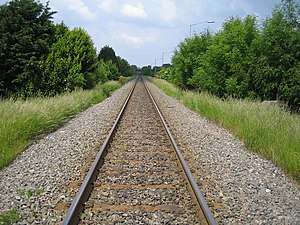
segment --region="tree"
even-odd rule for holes
[[[298,2],[294,0],[282,0],[281,7],[278,9],[277,10],[282,12],[289,24],[293,26],[294,27],[300,27],[300,2]]]
[[[65,36],[65,35],[69,30],[69,28],[62,22],[60,23],[55,25],[55,42],[57,42],[59,38],[61,38]]]
[[[184,88],[193,88],[210,92],[220,97],[226,97],[231,96],[239,98],[258,98],[262,100],[273,99],[283,100],[285,102],[296,111],[300,109],[300,8],[300,3],[294,0],[282,0],[282,4],[275,9],[270,17],[265,20],[260,30],[258,27],[256,18],[252,16],[248,16],[244,19],[238,18],[231,18],[224,23],[222,30],[214,35],[201,34],[186,39],[180,43],[172,59],[173,68],[167,78],[177,85]]]
[[[87,88],[92,88],[98,81],[98,77],[94,74],[97,70],[97,59],[96,50],[93,45],[91,38],[82,28],[75,28],[69,31],[62,37],[52,46],[51,51],[44,63],[45,69],[43,84],[45,84],[44,90],[50,95],[52,95],[66,91],[73,91],[76,87]]]
[[[184,39],[186,40],[180,43],[172,59],[173,68],[169,79],[174,83],[184,88],[195,88],[199,90],[208,91],[220,97],[228,96],[245,97],[249,96],[249,84],[251,87],[250,77],[248,72],[250,68],[250,64],[252,55],[249,53],[252,46],[258,35],[258,31],[255,17],[247,16],[244,20],[237,18],[232,18],[223,24],[223,29],[214,36],[208,31],[199,35],[195,35],[191,38]]]
[[[171,69],[172,68],[163,68],[154,76],[161,79],[169,80],[172,72]]]
[[[299,66],[300,56],[299,52],[300,46],[300,28],[296,21],[298,21],[292,12],[300,11],[289,7],[294,5],[291,1],[287,1],[281,8],[274,10],[271,17],[267,18],[264,22],[263,29],[255,48],[256,60],[253,64],[254,78],[255,87],[259,97],[263,100],[270,99],[282,100],[288,103],[289,106],[296,110],[300,108],[300,87]]]
[[[120,75],[121,75],[118,68],[116,64],[115,64],[110,60],[107,62],[106,63],[107,67],[109,72],[108,77],[109,80],[118,80]]]
[[[149,65],[147,66],[143,66],[141,70],[141,75],[144,76],[150,76],[151,70],[151,66]],[[152,73],[151,75],[153,75]]]
[[[105,62],[112,61],[112,63],[118,65],[118,60],[114,50],[110,47],[107,45],[105,45],[100,51],[98,57],[99,61],[101,59]]]
[[[40,60],[48,54],[50,47],[54,41],[53,37],[55,29],[51,19],[55,12],[51,12],[48,3],[44,7],[41,3],[37,3],[33,0],[13,0],[7,4],[0,6],[0,95],[5,96],[10,93],[21,92],[28,96],[40,84],[41,74]]]
[[[127,60],[124,59],[119,56],[117,56],[118,64],[117,63],[119,71],[121,75],[126,77],[133,76],[134,74],[134,69],[133,71],[130,65]]]
[[[208,31],[199,35],[196,35],[191,38],[187,38],[182,42],[178,46],[179,49],[175,51],[175,53],[172,59],[173,70],[172,81],[176,84],[182,87],[186,88],[190,88],[192,87],[188,80],[193,76],[193,71],[201,66],[201,60],[198,59],[205,53],[207,49],[210,44],[212,36],[210,32]]]

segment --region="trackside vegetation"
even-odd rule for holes
[[[114,90],[121,87],[121,83],[116,81],[110,81],[103,84],[97,85],[94,89],[88,90],[79,89],[70,93],[66,93],[52,97],[30,98],[23,100],[6,99],[0,101],[0,169],[4,168],[7,165],[22,151],[36,140],[39,136],[55,130],[77,113],[92,105],[100,102],[108,96]]]
[[[118,80],[119,76],[133,76],[137,66],[130,66],[126,60],[116,55],[113,49],[108,46],[104,46],[100,51],[98,55],[91,37],[82,27],[76,27],[70,30],[63,22],[59,24],[54,24],[53,17],[56,13],[49,8],[49,2],[44,5],[38,1],[32,0],[12,0],[7,3],[0,6],[0,97],[5,98],[23,98],[39,96],[54,96],[58,94],[73,91],[78,88],[87,89],[91,89],[99,83],[103,83],[108,80]]]
[[[180,100],[186,106],[207,118],[228,129],[238,137],[243,140],[248,149],[257,153],[265,158],[270,160],[284,170],[288,174],[300,182],[300,116],[289,112],[276,105],[267,105],[256,101],[228,98],[225,100],[215,96],[206,92],[185,91],[164,80],[152,78],[151,80],[155,85],[161,89],[167,94]]]
[[[93,104],[100,102],[114,90],[126,82],[127,78],[135,75],[137,67],[129,64],[126,60],[116,55],[113,49],[105,44],[98,54],[91,37],[82,27],[76,27],[70,30],[63,22],[54,25],[53,17],[57,12],[51,10],[48,2],[43,4],[35,0],[12,0],[0,5],[0,169],[7,165],[23,150],[28,146],[39,136],[56,129],[72,116]],[[115,82],[104,83],[109,80],[115,80]]]
[[[271,15],[261,22],[254,15],[249,15],[244,18],[236,17],[232,17],[225,21],[220,31],[214,33],[208,30],[190,37],[179,43],[172,58],[172,68],[165,68],[156,75],[186,89],[192,89],[211,93],[221,98],[234,98],[266,100],[274,100],[283,102],[291,109],[296,112],[300,110],[300,5],[299,1],[291,0],[282,0],[280,5],[276,6]]]

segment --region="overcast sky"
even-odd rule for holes
[[[116,54],[127,60],[130,64],[134,64],[141,67],[145,65],[150,65],[154,66],[156,60],[156,65],[161,65],[161,61],[162,53],[165,52],[164,57],[164,63],[170,62],[173,51],[181,40],[189,36],[190,32],[190,24],[201,23],[192,27],[192,33],[198,33],[208,28],[213,32],[217,32],[221,27],[223,22],[231,16],[239,16],[243,18],[249,14],[258,16],[260,21],[271,15],[272,9],[282,1],[278,0],[50,0],[50,6],[53,11],[59,11],[54,16],[55,23],[60,23],[62,20],[69,28],[73,28],[77,26],[83,27],[91,36],[98,51],[105,45],[109,45],[115,50]],[[215,23],[205,23],[205,21],[215,21]],[[0,0],[1,5],[8,1]],[[42,0],[40,2],[44,3],[49,0]]]

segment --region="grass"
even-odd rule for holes
[[[78,90],[73,92],[60,95],[50,98],[35,98],[24,100],[17,100],[9,99],[0,101],[0,169],[4,168],[7,165],[19,154],[41,135],[51,132],[60,127],[64,123],[77,113],[82,111],[92,105],[100,102],[108,96],[114,90],[122,86],[117,82],[110,81],[91,90]]]
[[[183,91],[171,84],[163,80],[155,79],[150,80],[167,94],[180,100],[184,105],[205,117],[228,129],[245,143],[249,150],[257,153],[280,167],[289,175],[299,182],[300,180],[300,116],[288,112],[275,105],[265,105],[258,102],[247,100],[231,99],[223,100],[206,93],[199,93],[188,91]]]
[[[25,190],[21,189],[17,189],[17,193],[25,196],[28,198],[32,197],[33,196],[37,196],[43,193],[44,191],[41,189],[34,190],[30,189],[27,190],[23,189]]]
[[[12,209],[12,210],[0,214],[0,225],[9,225],[15,223],[17,223],[20,219],[19,215],[16,209]]]

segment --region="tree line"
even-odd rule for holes
[[[239,98],[245,98],[265,100],[280,100],[286,102],[293,110],[300,110],[300,7],[296,0],[283,0],[281,4],[274,9],[271,16],[267,18],[260,24],[256,17],[249,15],[245,18],[233,17],[223,23],[222,29],[218,32],[214,34],[208,30],[192,37],[186,39],[179,43],[178,47],[175,51],[172,60],[172,69],[163,69],[156,75],[170,81],[183,88],[194,89],[201,91],[206,91],[222,98],[230,97]]]
[[[130,66],[126,60],[116,55],[113,49],[108,46],[104,46],[97,56],[96,49],[90,36],[83,28],[77,27],[73,29],[69,29],[63,22],[59,24],[54,24],[53,17],[56,13],[50,9],[49,4],[44,5],[33,0],[13,0],[8,3],[0,5],[0,97],[5,97],[18,96],[22,97],[39,96],[52,96],[63,92],[72,91],[77,88],[90,89],[100,82],[104,82],[109,79],[113,79],[117,80],[120,76],[130,76],[135,74],[136,66]]]

